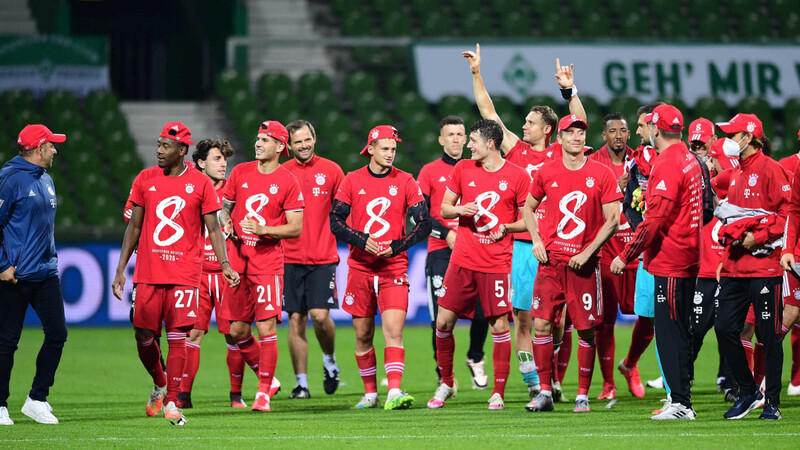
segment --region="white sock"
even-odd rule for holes
[[[388,394],[388,398],[391,398],[397,396],[402,395],[402,391],[398,388],[394,388],[394,389],[389,390]]]
[[[323,354],[323,364],[326,369],[330,372],[335,371],[333,370],[338,370],[338,367],[336,361],[335,354]]]
[[[588,401],[588,395],[577,395],[576,397],[576,401],[579,400],[584,400]]]
[[[297,385],[302,387],[308,389],[307,378],[307,374],[298,374],[295,376]]]
[[[365,394],[365,398],[372,400],[377,400],[378,396],[378,393],[376,392],[374,393],[369,393]]]

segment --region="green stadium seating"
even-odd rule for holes
[[[308,106],[307,111],[314,117],[321,118],[333,111],[338,111],[341,107],[341,103],[340,99],[329,91],[320,91],[311,96],[307,97],[308,101]]]
[[[369,16],[360,10],[356,9],[346,13],[341,23],[341,31],[344,36],[368,36],[374,34],[374,30],[372,28],[372,22]]]
[[[711,40],[725,40],[729,38],[731,34],[729,23],[726,17],[716,12],[712,12],[705,15],[702,21],[699,22],[699,28],[698,33],[699,37]]]
[[[572,13],[573,14],[581,18],[585,18],[594,11],[598,11],[597,10],[599,6],[597,1],[593,0],[569,0],[569,7]]]
[[[727,5],[729,14],[739,16],[759,9],[759,0],[727,0]]]
[[[365,92],[378,92],[378,83],[377,78],[374,74],[366,72],[353,72],[355,73],[348,74],[345,80],[344,90],[346,95],[350,98],[353,99]]]
[[[461,35],[471,37],[486,37],[494,35],[493,28],[490,21],[486,20],[485,16],[479,12],[474,10],[468,12],[461,17],[463,17],[460,21],[460,25]]]
[[[741,16],[739,20],[739,27],[737,28],[740,39],[741,38],[765,40],[771,37],[772,27],[767,18],[760,14],[754,11],[752,11]]]
[[[684,117],[684,119],[688,119],[692,115],[690,113],[690,109],[686,103],[681,99],[672,97],[665,96],[657,99],[663,102],[674,106],[680,110]],[[686,120],[686,125],[691,121]]]
[[[466,11],[473,11],[482,12],[482,2],[479,0],[451,0],[452,8],[454,12],[463,14]]]
[[[735,113],[749,113],[754,114],[762,121],[764,132],[768,137],[772,137],[774,134],[774,121],[771,108],[769,104],[765,99],[758,97],[748,97],[737,103]]]
[[[404,125],[400,131],[400,138],[407,136],[412,139],[416,139],[422,136],[427,132],[431,130],[438,131],[437,127],[438,122],[425,111],[417,111],[408,115],[404,115]]]
[[[519,115],[516,105],[509,97],[501,95],[494,95],[492,98],[496,113],[504,121],[519,120]]]
[[[71,134],[73,131],[85,129],[85,118],[79,113],[77,109],[63,109],[56,112],[52,115],[50,120],[52,127],[60,133]]]
[[[340,15],[344,14],[356,9],[360,8],[360,6],[353,2],[349,0],[331,0],[330,5],[333,12]]]
[[[692,37],[692,29],[689,22],[685,16],[675,13],[662,17],[659,23],[659,31],[661,36],[674,40],[684,40]]]
[[[597,128],[601,127],[603,114],[600,106],[598,102],[594,97],[581,95],[580,98],[587,116],[588,125],[593,128]]]
[[[786,15],[790,13],[795,13],[800,14],[800,3],[796,0],[768,0],[768,7],[773,16],[778,17]]]
[[[285,91],[281,91],[274,94],[270,100],[265,101],[263,111],[269,120],[278,120],[283,122],[287,121],[289,117],[297,117],[296,113],[300,110],[298,98],[293,93]]]
[[[784,114],[788,124],[790,118],[800,118],[800,97],[795,97],[788,100],[787,101],[784,107]]]
[[[661,1],[655,1],[647,3],[649,11],[653,15],[657,17],[663,17],[672,14],[682,14],[682,11],[679,5],[678,1],[671,1],[663,0]]]
[[[702,22],[705,18],[707,14],[712,13],[718,14],[721,11],[720,2],[719,0],[693,0],[689,2],[689,10],[691,14],[700,19],[702,19],[698,21]]]
[[[649,18],[635,10],[631,10],[625,14],[622,21],[622,28],[621,32],[622,36],[632,38],[649,38],[653,36],[654,29],[651,24]]]
[[[580,20],[579,28],[582,36],[585,37],[599,37],[610,36],[614,30],[608,15],[593,11],[583,16]]]
[[[437,108],[438,115],[442,118],[448,115],[455,115],[456,112],[469,111],[473,106],[472,102],[464,96],[456,95],[450,95],[444,97],[439,100]]]
[[[381,17],[385,17],[385,20],[382,20],[380,29],[382,33],[388,36],[407,36],[412,34],[412,25],[410,16],[402,11],[396,10],[386,12],[380,12]]]
[[[259,99],[271,99],[280,92],[291,94],[293,93],[293,86],[292,82],[286,74],[282,73],[264,73],[258,80],[256,91]],[[240,88],[237,93],[242,91]]]
[[[306,73],[301,76],[298,82],[298,90],[301,95],[307,98],[312,96],[320,92],[330,92],[332,88],[332,80],[324,73],[313,72],[311,73]]]
[[[620,15],[624,15],[632,11],[638,10],[639,4],[633,0],[609,0],[608,5],[609,11],[614,14]]]
[[[22,109],[14,109],[15,113],[11,115],[9,123],[10,123],[11,129],[18,133],[28,124],[41,123],[46,123],[40,113],[34,109],[24,108]]]
[[[628,127],[632,135],[635,131],[637,126],[638,118],[636,113],[641,104],[637,99],[629,96],[620,96],[612,99],[608,106],[608,113],[619,112],[623,114],[626,118]]]
[[[521,0],[492,0],[490,5],[493,12],[501,17],[518,14],[520,12],[522,3]]]
[[[503,36],[531,36],[533,27],[530,17],[519,14],[506,14],[502,19],[500,29]]]
[[[790,13],[783,14],[779,16],[779,35],[783,38],[795,38],[800,36],[800,13],[794,12],[788,12]]]
[[[715,123],[729,120],[732,116],[727,106],[724,101],[718,98],[710,97],[706,97],[699,99],[694,108],[694,117],[704,117]]]
[[[400,0],[371,0],[372,6],[374,11],[379,15],[384,17],[388,14],[395,11],[399,11],[403,9],[404,2]]]
[[[42,109],[46,116],[51,117],[51,118],[65,111],[72,111],[79,114],[79,109],[77,101],[75,97],[71,92],[62,90],[53,90],[46,93],[42,101]]]
[[[249,83],[247,77],[234,69],[226,69],[221,71],[217,79],[216,86],[216,92],[222,97],[226,99],[236,91],[240,89],[249,89]],[[87,97],[87,111],[89,107],[88,103],[89,99]]]
[[[404,118],[418,112],[422,112],[427,113],[428,105],[415,91],[410,91],[403,94],[400,98],[396,100],[396,104],[395,109],[398,116]]]
[[[320,118],[318,133],[321,136],[333,136],[340,132],[349,132],[351,126],[349,118],[338,111],[334,109]]]
[[[376,92],[368,91],[358,96],[354,99],[354,113],[363,120],[371,113],[377,111],[383,111],[386,109],[386,105],[383,99],[379,97]]]
[[[116,97],[111,93],[107,91],[98,91],[100,90],[90,92],[84,102],[84,108],[89,115],[97,122],[99,117],[101,117],[109,111],[117,111],[119,108]]]
[[[537,27],[538,27],[542,35],[548,37],[562,37],[567,36],[569,32],[568,27],[564,27],[564,19],[560,13],[551,9],[546,9],[541,12]]]
[[[0,107],[5,110],[10,111],[29,109],[36,109],[36,103],[33,95],[30,91],[26,90],[15,89],[6,91],[0,97]]]
[[[437,11],[434,11],[430,13],[422,16],[420,23],[420,33],[424,36],[429,36],[454,35],[454,26],[450,16]]]
[[[412,0],[410,2],[412,10],[418,14],[423,16],[431,11],[442,11],[442,0]]]
[[[403,72],[396,72],[389,75],[386,80],[386,90],[390,98],[397,98],[405,92],[412,88],[409,76]]]
[[[368,111],[363,115],[361,131],[360,135],[366,136],[373,127],[380,125],[396,125],[395,122],[389,114],[384,110],[376,110]]]

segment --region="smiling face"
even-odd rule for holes
[[[386,138],[388,139],[379,139],[372,142],[369,147],[368,151],[371,156],[371,161],[383,169],[387,169],[391,168],[396,154],[397,142],[393,139]]]
[[[562,146],[563,151],[571,155],[583,154],[585,143],[586,130],[577,126],[570,126],[570,127],[560,132],[558,136],[558,141]]]
[[[307,125],[290,134],[289,142],[291,150],[295,159],[299,162],[304,163],[308,161],[313,157],[315,149],[315,138],[308,127]]]
[[[264,133],[259,133],[254,146],[255,150],[255,159],[258,161],[270,161],[277,157],[283,149],[284,145],[283,143]]]

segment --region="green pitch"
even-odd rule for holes
[[[721,416],[728,406],[715,388],[717,360],[713,331],[708,337],[699,359],[694,394],[697,421],[650,422],[650,412],[659,406],[665,392],[648,389],[645,399],[635,399],[628,393],[624,379],[617,371],[618,402],[606,410],[607,401],[592,400],[590,414],[572,413],[573,403],[556,404],[555,413],[528,413],[523,408],[528,395],[513,361],[504,411],[487,411],[489,391],[472,390],[468,370],[463,362],[468,334],[466,327],[456,330],[456,377],[460,383],[458,395],[441,410],[427,410],[426,403],[437,387],[429,328],[409,327],[405,331],[406,367],[403,386],[417,401],[409,411],[350,410],[362,395],[362,386],[353,355],[353,329],[340,325],[337,337],[337,356],[343,384],[333,397],[323,394],[321,354],[311,332],[309,380],[312,399],[288,400],[294,381],[286,341],[286,327],[279,328],[280,355],[277,374],[284,388],[273,400],[271,414],[230,409],[228,398],[229,385],[223,338],[213,330],[202,343],[201,364],[192,395],[194,408],[184,411],[188,421],[185,427],[173,427],[164,418],[146,418],[144,408],[152,383],[138,359],[132,330],[79,328],[71,330],[50,400],[61,425],[39,425],[18,412],[30,386],[41,334],[38,329],[25,329],[18,351],[12,379],[9,409],[16,426],[0,427],[0,447],[15,448],[111,447],[159,448],[182,447],[307,447],[436,448],[551,446],[559,448],[603,448],[636,445],[645,448],[672,448],[684,445],[699,448],[797,448],[800,441],[800,397],[785,397],[786,375],[781,410],[785,419],[773,424],[756,420],[759,409],[740,421],[724,421]],[[658,370],[651,347],[639,363],[643,380],[657,378]],[[571,364],[565,382],[565,392],[572,401],[577,390],[576,341]],[[632,328],[620,326],[617,333],[617,362],[626,353]],[[244,395],[249,406],[256,390],[256,376],[247,368]],[[382,339],[376,336],[379,380],[383,372]],[[590,399],[598,396],[603,383],[597,367]],[[487,339],[487,369],[491,369],[491,339]],[[790,361],[787,341],[784,375],[788,374]],[[381,402],[385,399],[386,388],[381,388]]]

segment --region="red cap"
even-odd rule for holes
[[[583,119],[578,116],[574,114],[570,114],[561,118],[558,125],[558,131],[559,133],[573,126],[577,126],[585,130],[588,129],[588,124]]]
[[[169,122],[164,125],[164,127],[162,131],[160,137],[174,140],[182,144],[190,145],[194,145],[191,139],[191,133],[186,125],[180,122]]]
[[[39,124],[29,124],[22,129],[18,137],[17,143],[22,146],[23,146],[26,151],[37,147],[47,142],[60,143],[64,143],[67,137],[63,134],[53,134],[46,126]]]
[[[652,122],[660,129],[670,132],[677,132],[684,129],[683,117],[680,111],[672,105],[665,104],[657,106],[651,114],[647,114],[644,119],[646,123]]]
[[[727,197],[730,185],[731,177],[733,170],[724,170],[711,180],[712,189],[714,190],[717,195],[718,199],[724,199]]]
[[[287,156],[289,155],[289,135],[287,129],[280,122],[267,120],[261,123],[257,133],[259,134],[263,133],[274,138],[279,141],[285,144],[284,148],[281,154]]]
[[[730,134],[734,134],[738,132],[747,132],[759,139],[763,137],[763,126],[761,121],[753,114],[748,114],[738,113],[729,121],[715,124],[724,132]]]
[[[714,125],[710,120],[701,117],[691,123],[689,129],[689,142],[696,141],[700,141],[704,143],[707,143],[715,133]]]
[[[717,160],[724,171],[725,170],[739,166],[739,161],[738,157],[731,158],[725,155],[722,148],[723,147],[724,139],[717,139],[711,146],[709,150],[709,155]]]
[[[395,127],[388,125],[380,125],[373,128],[368,135],[367,144],[360,153],[361,154],[369,157],[368,149],[371,144],[376,140],[383,139],[393,139],[397,142],[403,142],[398,136],[398,131]]]

